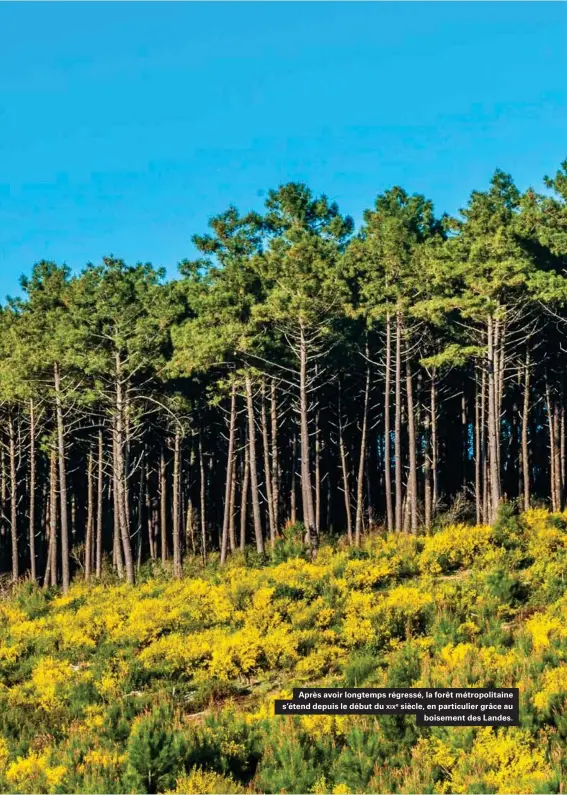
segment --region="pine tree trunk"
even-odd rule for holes
[[[270,400],[271,430],[271,444],[272,488],[273,513],[277,536],[279,529],[279,469],[278,446],[278,416],[276,386],[275,380],[271,379]]]
[[[401,319],[399,313],[396,316],[396,341],[395,364],[395,438],[394,442],[395,452],[395,531],[402,531],[403,521],[402,511],[403,505],[402,482],[402,467],[401,424],[402,403],[401,386],[402,382],[401,369]]]
[[[167,490],[166,467],[165,454],[163,446],[160,451],[160,468],[159,472],[160,486],[160,528],[161,550],[161,558],[162,566],[166,564],[168,552],[167,547]]]
[[[229,529],[232,518],[233,534],[234,532],[233,509],[233,498],[231,501],[231,496],[233,492],[234,475],[233,471],[234,463],[234,453],[236,438],[236,383],[232,383],[229,429],[229,441],[227,459],[227,469],[225,487],[225,498],[220,561],[222,566],[226,560],[227,554],[227,550],[229,543]],[[234,539],[230,539],[232,548],[234,548]]]
[[[528,511],[530,507],[530,480],[529,447],[528,435],[529,425],[530,393],[530,364],[529,347],[526,352],[526,360],[524,370],[524,387],[521,435],[522,457],[523,491],[523,496],[524,510]]]
[[[244,459],[242,477],[241,502],[240,511],[240,548],[242,552],[245,549],[246,537],[247,513],[249,484],[249,444],[246,442],[244,453]]]
[[[499,376],[498,357],[495,350],[498,340],[497,334],[498,326],[490,317],[488,323],[488,395],[489,401],[488,424],[489,462],[491,498],[490,517],[491,522],[496,521],[500,500],[500,482],[498,441],[499,411],[497,404],[498,376]]]
[[[18,539],[17,516],[17,489],[16,458],[14,420],[11,412],[8,419],[9,443],[9,459],[10,481],[10,515],[11,533],[12,555],[12,581],[17,582],[19,575],[19,562]]]
[[[101,429],[98,436],[98,465],[97,488],[97,508],[96,531],[96,577],[100,579],[102,571],[102,536],[103,514],[103,494],[104,484],[103,461],[103,434]]]
[[[63,416],[59,364],[54,364],[54,379],[56,402],[57,435],[58,451],[59,475],[60,515],[61,550],[62,560],[62,586],[64,595],[68,592],[70,581],[69,536],[67,501],[66,467]]]
[[[57,462],[55,449],[51,449],[50,454],[50,540],[49,545],[50,567],[50,582],[54,587],[57,583]]]
[[[130,536],[126,480],[125,476],[126,472],[124,453],[124,408],[121,375],[121,362],[118,354],[116,354],[116,401],[115,434],[116,440],[115,453],[116,480],[119,517],[119,522],[127,581],[130,585],[134,583],[135,573]]]
[[[392,495],[391,460],[391,432],[390,415],[391,393],[391,318],[388,312],[386,322],[386,351],[385,374],[384,401],[384,477],[386,508],[387,528],[390,533],[394,527]]]
[[[229,524],[228,528],[229,542],[229,547],[231,554],[237,549],[236,531],[236,489],[237,477],[236,477],[237,461],[236,450],[233,454],[233,459],[231,477],[229,503]]]
[[[36,445],[35,409],[34,401],[31,397],[29,402],[30,424],[30,449],[29,453],[30,459],[29,482],[29,539],[31,574],[31,578],[35,583],[37,579],[36,553],[35,540],[36,506]]]
[[[410,361],[408,352],[406,352],[406,380],[408,423],[409,451],[409,492],[411,524],[411,529],[414,534],[417,533],[418,523],[418,505],[417,482],[417,449],[415,419],[415,412],[413,396],[413,385]]]
[[[317,540],[312,488],[310,452],[308,417],[307,379],[307,348],[303,326],[301,324],[300,329],[300,382],[299,386],[300,398],[300,433],[301,455],[301,477],[303,512],[303,519],[305,526],[305,538],[307,543],[313,550],[317,545]]]
[[[481,447],[481,466],[482,488],[482,522],[488,522],[488,502],[489,498],[488,489],[488,475],[486,417],[487,415],[487,386],[486,369],[483,364],[481,378],[481,398],[480,421],[481,429],[480,433],[481,437],[480,443]]]
[[[296,493],[296,477],[297,455],[297,436],[295,428],[294,428],[292,440],[292,451],[291,474],[290,497],[290,520],[292,524],[295,524],[297,520]]]
[[[480,405],[481,396],[478,381],[478,367],[475,366],[475,432],[474,439],[475,451],[474,455],[475,461],[475,497],[476,519],[476,524],[480,525],[482,521],[482,507],[481,484],[481,446],[480,423],[481,410]]]
[[[199,455],[200,477],[200,513],[201,535],[201,553],[204,566],[207,561],[207,535],[206,531],[207,527],[206,522],[206,475],[204,461],[202,439],[202,430],[199,433]]]
[[[252,500],[253,518],[257,553],[264,554],[264,546],[259,497],[256,450],[256,434],[252,387],[252,381],[250,376],[247,372],[245,379],[246,387],[248,422],[249,454],[250,484]]]
[[[361,434],[360,451],[357,482],[356,513],[355,518],[355,542],[356,546],[360,545],[362,530],[364,491],[363,493],[364,477],[364,467],[366,452],[366,445],[369,397],[370,393],[370,365],[367,363],[366,373]],[[368,344],[365,351],[368,359]]]
[[[545,380],[546,412],[548,417],[549,439],[550,490],[552,512],[557,512],[558,506],[556,487],[557,479],[556,481],[555,466],[556,461],[555,450],[555,432],[550,393],[549,383],[546,373]]]
[[[347,536],[349,542],[352,546],[353,540],[352,523],[350,497],[349,474],[344,441],[342,418],[341,393],[341,386],[339,381],[338,412],[339,446],[343,481],[343,488],[345,504],[345,511],[347,526]]]
[[[319,409],[318,407],[315,413],[315,469],[314,473],[315,483],[315,530],[317,538],[320,534],[321,526],[320,524],[321,516],[321,476],[320,472],[321,466],[321,447],[319,422],[320,418]]]
[[[554,417],[554,449],[555,463],[554,467],[555,479],[556,505],[556,510],[561,512],[562,506],[562,494],[561,473],[560,432],[561,434],[560,412],[557,400],[555,398],[553,407]]]
[[[180,510],[179,500],[180,492],[180,431],[178,426],[176,426],[174,441],[173,482],[172,509],[173,555],[173,567],[174,577],[181,578],[182,574],[181,545]]]
[[[87,467],[87,515],[85,541],[85,571],[84,569],[85,580],[89,580],[91,575],[92,561],[93,535],[93,526],[94,522],[93,507],[94,500],[93,477],[93,455],[92,451],[89,447]]]
[[[270,546],[273,551],[276,535],[276,528],[273,510],[272,477],[270,463],[270,451],[268,433],[264,378],[262,379],[261,390],[261,427],[263,448],[264,468],[264,474],[266,493],[268,520],[270,534]]]

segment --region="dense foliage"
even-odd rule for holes
[[[73,276],[65,265],[41,261],[22,282],[23,297],[7,301],[0,311],[0,563],[14,581],[27,572],[45,587],[59,582],[66,593],[74,576],[101,578],[107,557],[117,574],[132,583],[146,560],[173,561],[174,575],[181,576],[184,559],[220,552],[222,561],[251,545],[261,555],[273,548],[286,521],[304,523],[304,541],[314,557],[322,534],[357,544],[373,528],[383,524],[391,531],[429,529],[441,510],[452,509],[457,519],[491,523],[501,503],[518,498],[525,509],[544,501],[556,512],[564,507],[566,479],[565,354],[567,235],[567,163],[539,194],[530,189],[521,195],[510,177],[497,170],[487,190],[474,192],[458,218],[436,218],[430,200],[395,187],[379,196],[359,231],[326,197],[315,197],[305,185],[291,183],[269,193],[262,213],[241,214],[233,207],[210,221],[210,233],[193,238],[203,258],[180,263],[180,278],[168,282],[151,264],[128,265],[111,256]]]
[[[222,570],[214,561],[200,568],[197,563],[178,581],[158,566],[143,566],[137,586],[126,584],[110,571],[101,583],[74,582],[66,596],[58,589],[20,583],[0,603],[0,790],[14,792],[148,792],[213,793],[264,792],[479,792],[502,793],[559,792],[567,767],[567,590],[567,514],[534,509],[521,516],[506,507],[494,526],[441,525],[430,535],[372,533],[359,546],[322,544],[313,562],[290,526],[269,560],[247,559],[238,551]],[[415,687],[519,686],[521,695],[520,728],[416,727],[414,716],[273,716],[273,698],[291,696],[291,688],[302,684]]]

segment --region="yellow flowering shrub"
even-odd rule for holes
[[[490,791],[498,794],[529,793],[540,792],[553,779],[553,772],[545,757],[544,749],[539,746],[532,733],[511,726],[505,731],[496,731],[492,728],[483,728],[478,730],[470,753],[461,750],[451,771],[446,792],[465,793],[469,791],[471,786],[483,781]]]
[[[187,770],[171,769],[163,781],[176,792],[290,792],[299,775],[305,792],[505,792],[557,791],[557,776],[565,757],[561,714],[567,697],[567,547],[566,516],[531,510],[508,531],[501,524],[495,537],[490,527],[451,526],[429,535],[369,533],[355,551],[343,541],[321,547],[314,561],[293,557],[283,562],[247,566],[243,555],[233,555],[224,568],[187,561],[191,575],[176,581],[161,573],[133,587],[123,583],[73,583],[67,595],[27,589],[0,600],[0,714],[5,721],[0,738],[0,792],[133,791],[130,734],[154,709],[171,708],[162,743],[187,748]],[[380,723],[359,715],[274,715],[274,698],[290,698],[293,686],[354,686],[355,681],[374,687],[519,687],[531,729],[440,727],[391,739]],[[137,751],[140,765],[152,741],[140,735]],[[16,743],[13,726],[22,727]],[[239,718],[225,718],[230,708]]]
[[[423,549],[419,557],[419,564],[421,569],[432,574],[438,574],[451,571],[456,568],[461,567],[467,568],[489,551],[492,537],[492,528],[488,526],[479,526],[473,527],[463,524],[458,524],[449,527],[425,539]]]
[[[243,786],[239,785],[231,779],[212,771],[206,771],[196,767],[191,770],[188,774],[177,779],[175,789],[168,792],[183,795],[190,793],[194,795],[236,795],[247,791]]]
[[[25,757],[19,757],[9,765],[5,773],[6,779],[15,792],[30,793],[53,793],[57,791],[67,772],[64,766],[50,764],[48,751],[41,754],[31,753]]]

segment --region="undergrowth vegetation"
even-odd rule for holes
[[[567,767],[567,516],[535,509],[519,517],[505,508],[495,526],[448,526],[428,536],[375,534],[356,549],[339,544],[322,545],[314,562],[301,555],[301,548],[278,546],[272,558],[252,560],[235,555],[221,571],[213,560],[204,568],[190,561],[181,581],[147,568],[135,587],[109,579],[98,584],[74,583],[68,595],[22,583],[0,602],[0,791],[55,793],[171,792],[186,793],[300,792],[309,793],[400,792],[510,793],[559,792]],[[414,716],[273,716],[273,702],[301,684],[322,686],[463,687],[520,687],[520,728],[416,727]]]

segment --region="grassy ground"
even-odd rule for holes
[[[100,584],[75,583],[67,596],[24,584],[0,601],[0,792],[289,792],[302,793],[393,792],[559,792],[567,765],[567,516],[534,509],[520,518],[505,510],[495,527],[449,526],[426,537],[374,535],[358,549],[323,544],[315,561],[308,561],[293,538],[279,543],[270,561],[235,556],[222,571],[212,562],[206,570],[191,562],[182,581],[173,581],[163,571],[146,569],[135,588],[109,579]],[[520,728],[416,727],[414,716],[273,716],[273,699],[290,696],[292,687],[302,685],[478,687],[519,686],[521,693]]]

